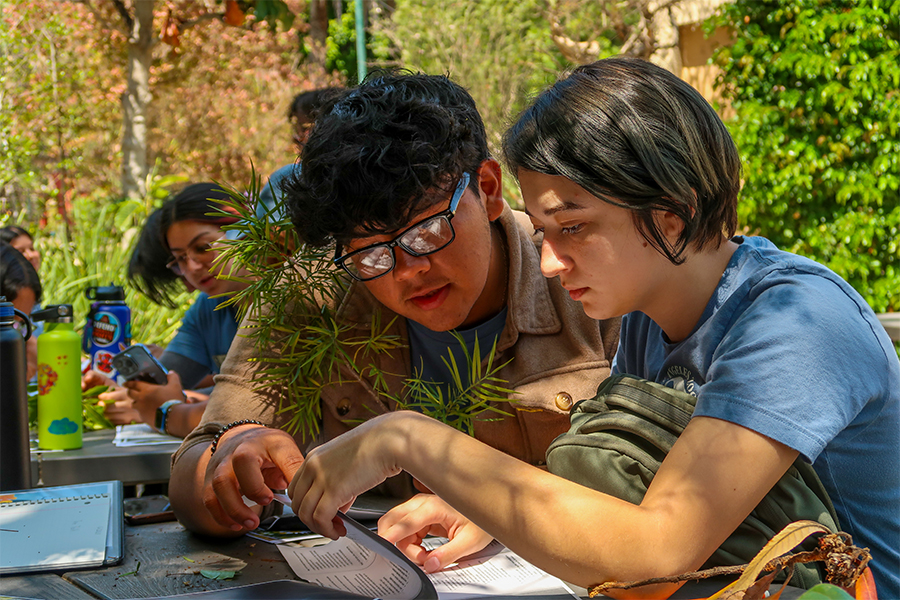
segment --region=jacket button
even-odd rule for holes
[[[555,398],[555,403],[557,407],[561,410],[565,411],[569,411],[573,405],[573,401],[572,397],[569,393],[565,392],[558,392]]]
[[[346,416],[350,411],[350,398],[343,398],[337,405],[336,410],[339,416]]]

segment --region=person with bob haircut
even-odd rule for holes
[[[233,305],[222,306],[227,299],[250,284],[245,271],[230,264],[213,263],[218,253],[215,246],[226,236],[222,226],[238,222],[237,215],[223,214],[228,209],[220,202],[232,198],[215,183],[198,183],[189,185],[169,199],[148,217],[129,262],[128,277],[133,284],[153,301],[164,306],[175,307],[171,296],[182,283],[190,289],[201,291],[185,314],[180,328],[161,356],[160,361],[169,371],[169,382],[164,386],[141,381],[131,381],[124,384],[127,391],[117,389],[100,394],[100,399],[107,402],[106,416],[117,424],[139,421],[154,425],[160,421],[165,432],[180,437],[187,435],[199,422],[206,405],[206,395],[185,392],[205,384],[208,376],[217,374],[238,329],[237,308]],[[92,370],[82,381],[83,388],[113,383]],[[159,420],[156,413],[161,410],[166,416]]]
[[[484,126],[470,93],[447,77],[401,72],[381,72],[340,96],[330,110],[320,114],[302,151],[300,168],[285,189],[285,200],[298,235],[306,244],[331,250],[340,283],[328,305],[343,334],[354,340],[370,337],[373,319],[384,325],[384,333],[399,341],[398,347],[381,353],[362,348],[356,359],[362,370],[336,359],[321,388],[319,434],[314,438],[302,430],[288,433],[293,411],[282,409],[278,385],[259,389],[253,378],[267,357],[280,357],[278,342],[260,350],[252,335],[237,335],[200,423],[175,454],[169,490],[174,513],[189,530],[210,535],[238,535],[258,525],[263,506],[272,511],[273,491],[285,488],[308,450],[375,416],[398,408],[392,397],[401,397],[411,375],[448,395],[454,390],[448,352],[463,366],[465,353],[488,362],[495,341],[494,365],[504,365],[495,373],[514,394],[515,403],[495,406],[509,414],[474,419],[474,436],[517,462],[542,465],[549,442],[567,428],[571,400],[591,393],[597,381],[607,375],[617,339],[618,319],[599,322],[587,316],[558,283],[540,276],[538,251],[526,215],[514,212],[503,198],[499,163],[490,156]],[[381,492],[405,499],[415,493],[407,476],[387,481]],[[471,374],[463,367],[460,373],[464,389]],[[242,495],[261,506],[247,508]],[[382,380],[388,393],[378,392]]]
[[[697,91],[666,70],[638,59],[613,58],[580,67],[539,96],[504,136],[504,154],[512,173],[516,173],[534,229],[542,234],[541,271],[555,279],[597,320],[623,316],[620,341],[612,370],[689,391],[697,398],[694,415],[664,460],[640,505],[626,502],[517,461],[438,422],[408,411],[382,415],[309,452],[287,489],[296,515],[313,529],[334,539],[346,532],[335,514],[363,491],[404,470],[436,494],[417,497],[381,519],[378,532],[432,572],[483,546],[492,536],[540,568],[583,587],[611,580],[630,581],[689,572],[701,567],[799,457],[812,463],[835,507],[842,530],[851,534],[855,545],[870,548],[879,597],[900,598],[900,363],[886,332],[862,297],[837,275],[813,261],[779,250],[762,237],[734,236],[741,166],[735,145],[719,117]],[[420,539],[431,531],[467,540],[452,549],[423,550]],[[678,585],[668,584],[619,593],[666,598]]]

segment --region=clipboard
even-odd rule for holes
[[[0,493],[0,575],[66,570],[107,566],[120,563],[124,556],[124,514],[123,487],[121,481],[102,482],[14,491]]]

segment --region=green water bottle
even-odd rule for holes
[[[81,338],[74,330],[72,305],[49,305],[32,314],[32,321],[46,321],[44,332],[38,338],[38,445],[40,449],[55,450],[81,449],[83,419],[81,395]]]

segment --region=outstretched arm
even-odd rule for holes
[[[563,579],[584,586],[610,580],[632,580],[676,574],[697,569],[754,508],[794,461],[798,452],[743,427],[717,419],[698,417],[692,420],[663,463],[641,505],[634,505],[560,478],[501,453],[449,427],[416,413],[398,412],[377,418],[311,452],[289,488],[295,511],[302,520],[324,534],[335,538],[340,533],[332,522],[336,510],[359,493],[404,469],[477,525],[534,564]],[[676,589],[671,587],[646,591],[659,597]]]

